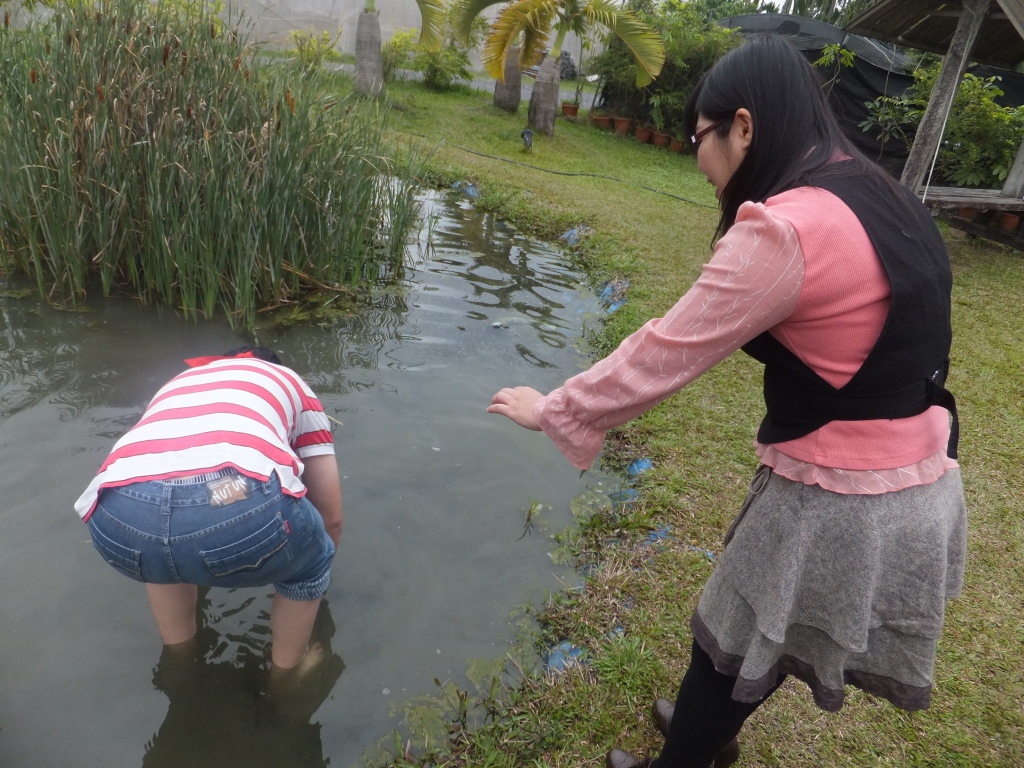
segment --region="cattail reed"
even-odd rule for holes
[[[337,97],[336,86],[322,71],[306,74],[284,67],[264,68],[233,29],[227,35],[210,12],[180,3],[151,6],[144,0],[99,0],[95,4],[57,0],[52,21],[30,20],[23,35],[0,35],[0,60],[35,62],[26,79],[47,84],[47,98],[24,102],[0,98],[0,128],[5,162],[0,163],[0,222],[33,222],[31,227],[5,229],[0,270],[33,275],[42,296],[73,303],[89,292],[130,291],[144,302],[181,307],[190,318],[225,318],[234,325],[252,325],[257,308],[299,298],[318,284],[356,283],[400,267],[406,233],[416,213],[412,192],[417,169],[391,160],[385,139],[387,123],[376,104]],[[65,41],[44,58],[48,39],[57,33]],[[151,37],[141,46],[132,37],[144,28]],[[180,50],[180,66],[170,66]],[[150,46],[156,53],[138,56]]]

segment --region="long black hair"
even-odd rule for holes
[[[798,50],[779,36],[769,33],[754,37],[725,55],[699,81],[689,99],[684,116],[687,134],[695,134],[698,114],[712,121],[724,121],[715,131],[720,138],[727,136],[737,109],[744,108],[750,112],[753,125],[752,144],[720,196],[721,215],[715,237],[725,233],[734,224],[739,206],[748,201],[760,202],[791,188],[813,184],[814,179],[833,174],[861,173],[902,200],[906,200],[906,190],[862,155],[842,132],[827,102],[820,78]],[[835,158],[848,157],[850,162],[834,163]]]
[[[241,346],[228,351],[224,353],[223,357],[233,357],[248,353],[253,357],[276,364],[281,365],[282,363],[278,355],[268,348],[259,346]]]

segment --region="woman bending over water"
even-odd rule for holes
[[[341,488],[329,422],[317,397],[299,375],[284,366],[270,350],[249,347],[229,352],[222,357],[188,360],[191,367],[157,391],[140,421],[117,442],[97,475],[75,505],[88,526],[95,548],[114,569],[144,584],[162,641],[169,646],[188,642],[196,635],[197,586],[240,587],[275,585],[271,610],[272,670],[296,669],[303,661],[319,605],[330,584],[330,569],[342,530]]]

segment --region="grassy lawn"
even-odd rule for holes
[[[642,499],[628,514],[582,522],[571,543],[598,565],[583,592],[568,593],[539,608],[547,641],[569,640],[587,649],[589,665],[551,678],[528,676],[501,694],[498,718],[478,728],[457,730],[451,746],[427,755],[432,764],[480,766],[597,766],[614,743],[641,753],[661,745],[648,711],[655,694],[672,697],[688,659],[691,639],[688,622],[702,585],[714,567],[701,550],[716,552],[757,462],[750,444],[762,414],[759,366],[739,353],[652,412],[619,430],[605,451],[613,466],[647,455],[656,467],[641,477]],[[835,716],[816,710],[803,684],[790,682],[752,718],[742,736],[742,766],[1024,766],[1024,468],[1024,355],[1021,350],[1024,303],[1024,255],[977,240],[956,238],[945,229],[955,272],[953,368],[949,386],[959,400],[962,426],[961,456],[971,520],[967,581],[964,596],[950,604],[937,666],[933,707],[910,715],[851,689],[846,708]],[[435,150],[428,164],[434,184],[471,179],[481,191],[479,204],[535,234],[552,239],[578,223],[592,228],[577,253],[596,283],[615,277],[629,278],[628,304],[611,316],[595,342],[607,350],[650,317],[660,314],[685,292],[707,258],[717,215],[713,194],[690,156],[677,155],[559,118],[554,138],[535,135],[532,153],[521,148],[526,104],[512,117],[494,108],[487,93],[431,94],[412,84],[391,87],[400,144],[421,151]],[[658,547],[640,546],[649,526],[670,525],[673,538]],[[602,543],[612,534],[621,540],[612,547]],[[617,625],[624,629],[624,637],[608,636]]]

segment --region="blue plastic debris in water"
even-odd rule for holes
[[[647,538],[649,542],[655,542],[670,539],[671,526],[665,525],[649,533]]]
[[[639,497],[639,492],[631,488],[623,488],[619,490],[611,492],[608,495],[614,506],[629,504],[636,501]]]
[[[579,232],[577,228],[572,228],[565,232],[560,239],[567,243],[568,245],[573,246],[578,244],[580,240]]]
[[[549,651],[545,664],[546,670],[552,672],[561,672],[574,665],[582,665],[585,661],[583,649],[574,645],[569,640],[563,640]]]
[[[709,550],[705,550],[691,545],[687,548],[696,553],[700,554],[707,558],[711,562],[715,562],[715,554]]]
[[[609,314],[613,313],[627,302],[624,300],[620,300],[615,302],[608,307],[606,311]]]
[[[647,471],[653,468],[653,463],[651,459],[645,457],[645,458],[636,459],[627,466],[627,475],[632,478],[634,478]]]
[[[599,298],[604,303],[608,304],[618,302],[623,299],[625,293],[629,286],[629,281],[625,280],[617,280],[610,282],[603,288]]]
[[[473,198],[479,197],[479,193],[474,184],[470,182],[457,181],[452,184],[452,190],[461,191],[468,197]]]

